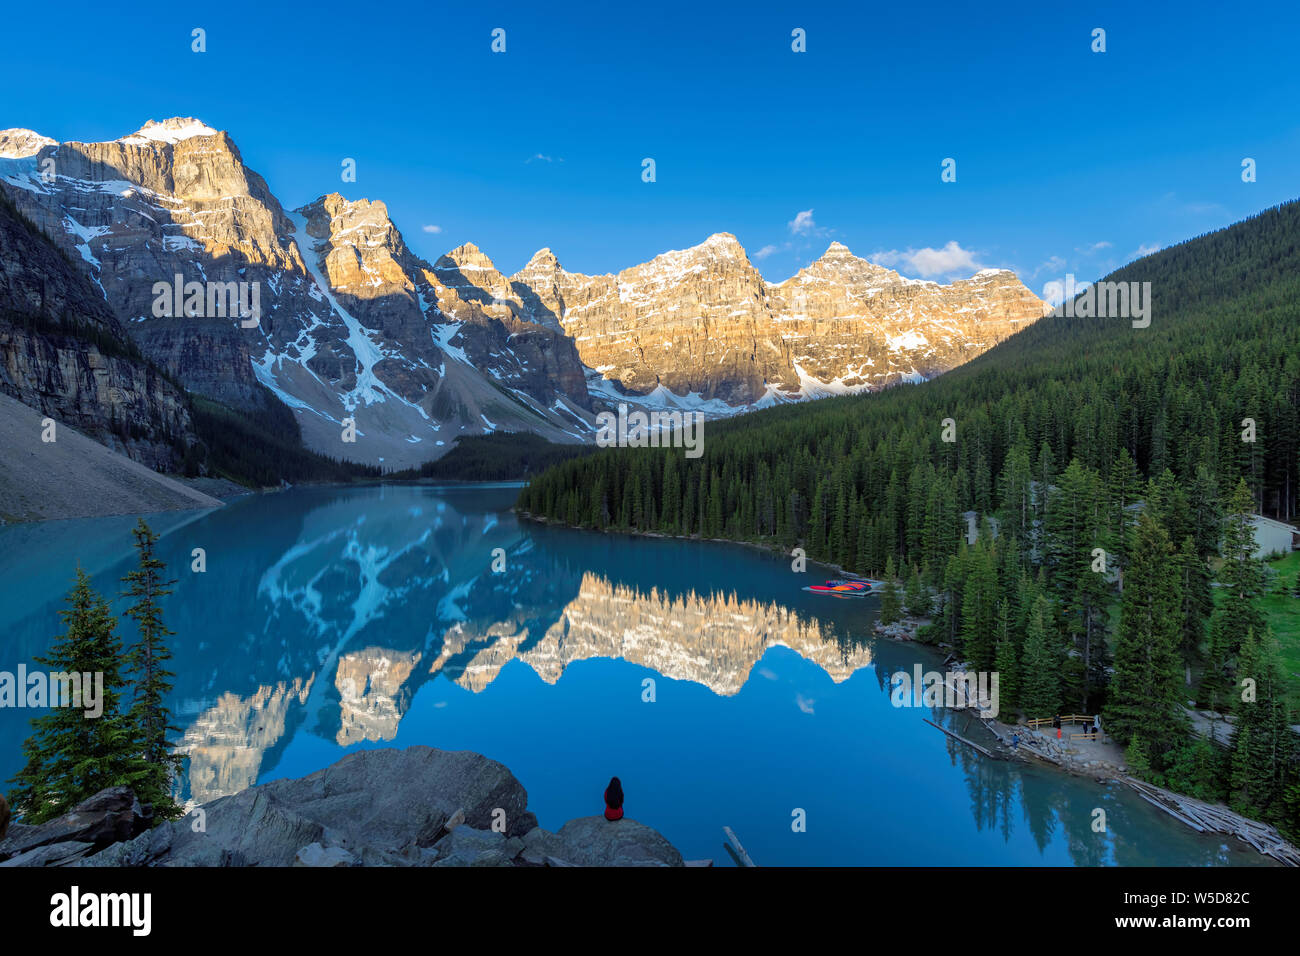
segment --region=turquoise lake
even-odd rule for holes
[[[511,512],[516,486],[306,488],[246,496],[217,511],[149,516],[176,589],[164,604],[177,674],[171,702],[179,747],[188,757],[183,796],[205,802],[267,780],[306,775],[359,748],[415,746],[476,750],[507,765],[529,792],[529,807],[547,829],[603,810],[602,791],[612,774],[623,779],[627,815],[659,830],[689,858],[729,865],[721,827],[730,825],[759,865],[1255,865],[1266,862],[1247,847],[1192,832],[1127,790],[1033,766],[987,759],[923,722],[927,716],[960,731],[973,721],[961,712],[892,706],[887,675],[938,661],[923,648],[873,637],[877,598],[838,599],[806,593],[800,587],[831,575],[814,566],[796,575],[787,559],[738,546],[594,534],[518,521]],[[79,562],[109,596],[134,561],[127,517],[0,527],[0,671],[33,666],[60,628],[58,611]],[[0,708],[0,781],[17,772],[32,710]],[[1092,832],[1094,808],[1106,810],[1107,832]],[[195,548],[206,552],[206,572],[190,570]],[[806,814],[806,833],[791,828],[797,809]],[[494,549],[503,550],[505,570],[493,572]]]

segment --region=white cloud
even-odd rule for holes
[[[940,249],[928,247],[920,249],[910,248],[905,251],[893,250],[878,252],[870,258],[873,262],[886,266],[902,265],[925,278],[960,273],[972,274],[984,267],[976,259],[977,253],[962,248],[954,239]]]
[[[1153,254],[1161,249],[1160,243],[1153,243],[1151,244],[1143,244],[1133,253],[1132,258],[1141,258]]]
[[[787,224],[791,233],[797,235],[807,235],[814,231],[817,227],[813,217],[813,209],[798,212],[795,218]]]
[[[524,162],[528,164],[535,162],[543,162],[547,163],[564,162],[563,158],[557,159],[551,156],[539,153],[537,153]]]
[[[1091,255],[1101,251],[1112,247],[1112,243],[1108,241],[1099,241],[1089,246],[1077,247],[1075,251],[1083,255]]]
[[[422,228],[425,233],[437,234],[442,232],[442,227],[434,224],[425,224]]]
[[[777,246],[773,245],[765,245],[754,253],[754,258],[760,260],[768,257],[779,251]]]
[[[1051,255],[1049,259],[1042,263],[1029,274],[1029,278],[1035,278],[1045,272],[1058,274],[1066,267],[1066,261],[1063,257],[1056,255]]]

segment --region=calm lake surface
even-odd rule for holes
[[[878,599],[835,599],[802,592],[801,586],[831,576],[815,566],[796,576],[787,560],[738,546],[600,535],[515,521],[515,486],[303,488],[239,499],[219,511],[151,516],[177,590],[165,603],[177,676],[171,705],[188,763],[183,795],[204,802],[267,780],[308,774],[357,749],[420,744],[478,751],[506,764],[529,791],[529,807],[547,829],[603,810],[602,792],[611,774],[622,778],[628,815],[658,829],[687,856],[729,865],[721,827],[730,825],[760,865],[1256,865],[1265,861],[1248,849],[1188,830],[1125,789],[980,756],[922,721],[927,716],[962,731],[969,719],[960,712],[891,706],[887,675],[917,663],[938,667],[924,649],[872,637]],[[120,577],[133,566],[129,518],[108,518],[0,528],[0,671],[32,666],[60,628],[58,611],[79,562],[107,595],[118,595]],[[17,772],[32,710],[0,708],[0,781]],[[1093,809],[1107,811],[1107,833],[1092,833]],[[206,551],[206,573],[190,571],[194,548]],[[807,832],[792,831],[794,810],[806,811]],[[497,548],[505,550],[505,572],[491,570]]]

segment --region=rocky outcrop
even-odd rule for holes
[[[300,850],[313,843],[342,848],[364,865],[415,865],[433,861],[429,851],[443,835],[446,824],[460,810],[467,826],[491,830],[494,817],[505,820],[506,834],[520,836],[537,826],[535,818],[527,810],[527,793],[504,765],[471,752],[450,752],[419,746],[403,750],[376,750],[356,752],[307,777],[263,784],[204,805],[202,832],[195,832],[192,818],[165,823],[137,839],[114,847],[85,862],[89,865],[293,865]]]
[[[63,865],[145,832],[152,825],[152,812],[142,806],[128,787],[114,787],[99,792],[81,803],[69,812],[40,825],[14,824],[6,838],[0,841],[0,866],[30,866]]]
[[[602,816],[589,816],[568,821],[555,835],[540,831],[524,836],[523,858],[529,862],[542,860],[553,865],[557,862],[577,866],[681,866],[685,863],[678,850],[654,830],[634,820],[626,818],[611,823]]]
[[[656,831],[629,819],[611,823],[598,816],[571,821],[556,834],[541,829],[527,806],[527,793],[506,767],[478,754],[417,746],[402,750],[370,750],[350,754],[332,766],[300,779],[273,781],[209,803],[188,815],[102,849],[102,833],[64,824],[65,838],[36,841],[27,828],[12,865],[155,866],[488,866],[521,865],[615,866],[682,865],[681,855]],[[39,848],[66,843],[66,850],[33,856]]]

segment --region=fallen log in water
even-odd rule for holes
[[[1258,852],[1288,866],[1300,867],[1300,850],[1286,841],[1274,827],[1241,816],[1233,811],[1174,793],[1127,776],[1119,776],[1118,779],[1127,784],[1144,799],[1200,832],[1217,832],[1236,838],[1248,844]]]
[[[1004,759],[1001,755],[996,754],[984,747],[926,718],[922,718],[925,722],[939,729],[951,737],[975,749],[986,756],[992,759]]]

